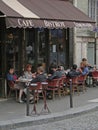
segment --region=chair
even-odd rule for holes
[[[29,87],[30,90],[34,92],[32,93],[36,94],[34,96],[36,101],[38,102],[39,98],[39,97],[43,97],[44,96],[40,96],[39,93],[42,93],[42,86],[41,82],[37,82],[37,83],[31,83]],[[33,85],[35,84],[35,86]]]
[[[52,91],[52,96],[54,100],[55,95],[59,95],[60,98],[60,82],[61,78],[57,78],[59,79],[54,79],[50,81],[48,81],[48,86],[47,90],[50,91]]]
[[[42,86],[42,93],[43,97],[44,105],[42,108],[41,112],[40,113],[46,112],[45,113],[47,112],[50,113],[50,111],[46,101],[46,93],[48,85],[48,82],[41,82]]]
[[[34,114],[37,114],[36,105],[36,100],[38,103],[39,95],[39,91],[42,90],[42,84],[39,82],[35,83],[31,83],[29,86],[29,91],[33,91],[34,99],[33,98],[34,102],[33,109],[32,109],[31,113],[32,115],[34,111]]]
[[[93,86],[95,87],[97,85],[98,81],[98,71],[96,70],[97,71],[93,71],[92,74]]]
[[[18,88],[15,88],[14,85],[15,83],[12,81],[7,81],[7,83],[10,89],[9,92],[8,97],[10,97],[12,92],[14,91],[15,92],[15,96],[16,100],[18,99],[18,95],[17,97],[18,93]]]
[[[78,81],[78,75],[77,77],[73,77],[72,80],[72,93],[75,94],[73,93],[77,92],[79,96],[79,92]]]
[[[86,88],[85,82],[86,80],[86,75],[81,75],[79,76],[78,77],[78,83],[79,91],[81,88],[84,94],[84,91],[88,90]]]
[[[60,89],[59,88],[60,93],[59,91],[61,97],[61,95],[65,95],[64,96],[66,95],[66,90],[64,86],[64,85],[66,81],[66,76],[62,76],[59,83]]]

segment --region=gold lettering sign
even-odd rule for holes
[[[45,27],[54,28],[65,28],[65,23],[61,21],[50,21],[44,20]]]
[[[20,27],[34,27],[33,21],[31,20],[29,20],[25,19],[27,20],[23,19],[18,19],[18,23]]]

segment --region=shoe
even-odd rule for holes
[[[37,103],[37,100],[33,101],[35,100],[30,100],[30,104],[32,104]]]
[[[34,104],[34,100],[30,100],[30,104]]]
[[[24,101],[20,100],[19,99],[19,103],[24,103]]]
[[[35,97],[30,97],[30,100],[33,100],[34,98]]]

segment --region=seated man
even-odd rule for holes
[[[92,66],[88,63],[86,58],[83,58],[81,64],[80,62],[80,67],[82,71],[82,75],[87,75],[89,72],[89,67],[90,67]]]
[[[22,103],[23,102],[22,99],[23,92],[24,88],[24,84],[19,82],[16,81],[18,81],[18,77],[17,76],[14,72],[14,68],[12,68],[14,67],[10,68],[8,73],[7,76],[8,83],[10,81],[14,83],[14,87],[18,89],[19,89],[19,102]]]
[[[46,81],[46,77],[44,73],[44,70],[42,66],[41,66],[37,68],[37,74],[35,78],[32,78],[34,79],[30,82],[32,83],[41,82],[45,82]]]
[[[82,73],[81,70],[77,70],[77,65],[75,63],[72,67],[72,68],[68,73],[66,76],[69,78],[73,78],[78,76]]]
[[[62,77],[62,73],[59,71],[58,70],[57,66],[55,64],[52,68],[53,72],[53,74],[49,74],[48,76],[48,80],[50,80],[60,78]]]
[[[58,70],[61,74],[63,76],[67,75],[66,74],[63,66],[61,64],[59,67],[58,65]]]

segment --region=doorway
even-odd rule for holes
[[[67,44],[66,34],[64,29],[51,29],[50,32],[49,39],[50,53],[49,58],[50,64],[54,63],[58,65],[63,65],[64,67],[66,63],[66,59],[67,53],[69,53],[67,48],[66,50]]]

